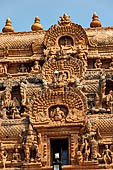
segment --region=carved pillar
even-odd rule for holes
[[[44,135],[43,150],[43,161],[46,166],[47,163],[47,135]],[[48,158],[48,160],[49,160],[49,159]]]
[[[71,146],[70,151],[71,153],[70,162],[73,166],[75,163],[75,159],[76,153],[78,149],[78,134],[71,134],[70,146]]]

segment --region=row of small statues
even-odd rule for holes
[[[12,155],[12,159],[10,161],[13,163],[18,163],[22,161],[29,163],[32,162],[36,162],[40,160],[40,159],[37,153],[36,148],[32,148],[28,149],[30,148],[25,148],[25,150],[21,150],[21,152],[19,148],[15,148],[13,153]],[[3,149],[5,150],[1,150],[1,160],[3,164],[4,169],[6,166],[7,161],[9,161],[10,157],[7,149]],[[22,155],[23,153],[23,157]]]
[[[94,65],[95,68],[102,68],[102,64],[104,64],[100,61],[102,60],[98,58],[97,60],[96,58],[96,61]],[[109,65],[109,68],[112,69],[113,67],[113,58]]]
[[[105,148],[101,154],[97,152],[96,155],[98,156],[94,158],[96,159],[92,159],[94,160],[92,161],[97,161],[98,159],[99,163],[109,164],[113,164],[113,151],[110,150],[108,146],[109,145],[105,145]],[[91,152],[91,148],[90,147],[88,148],[89,145],[86,141],[85,144],[85,149],[83,153],[80,151],[77,152],[77,159],[78,163],[81,163],[85,161],[91,161],[92,160],[90,157],[89,159]]]
[[[31,72],[40,72],[41,70],[41,66],[40,66],[38,61],[34,61],[34,66],[31,68]],[[8,64],[4,64],[0,63],[0,73],[7,73],[8,71],[7,72],[8,68]],[[28,72],[28,67],[23,64],[21,64],[21,65],[18,69],[18,71],[24,73],[24,72]]]

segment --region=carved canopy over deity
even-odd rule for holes
[[[72,23],[72,21],[68,15],[64,14],[64,16],[59,18],[61,18],[60,22],[59,20],[58,22],[59,26],[58,27],[55,23],[55,25],[50,27],[45,36],[44,43],[44,44],[46,48],[54,46],[54,47],[63,46],[78,46],[76,45],[81,44],[85,47],[83,48],[86,48],[88,44],[88,39],[86,34],[84,30],[80,25]]]
[[[85,117],[87,110],[87,101],[85,95],[77,88],[73,90],[73,88],[62,90],[58,89],[56,90],[55,88],[53,89],[46,88],[41,91],[39,91],[38,95],[35,96],[29,106],[29,113],[32,123],[33,123],[37,126],[43,125],[52,126],[50,125],[55,123],[61,124],[70,123],[70,122],[74,123],[78,121],[82,121],[86,118]]]
[[[45,63],[42,68],[42,75],[43,79],[47,81],[47,82],[51,82],[52,80],[52,78],[56,70],[60,73],[65,73],[66,75],[66,79],[69,80],[74,79],[72,78],[76,79],[77,78],[82,79],[83,75],[84,77],[85,68],[81,60],[77,59],[67,55],[61,56],[62,55],[58,56],[58,60],[57,58],[54,60],[52,59],[46,62]]]

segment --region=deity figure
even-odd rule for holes
[[[109,108],[111,115],[113,112],[113,91],[111,90],[110,90],[108,95],[106,97],[106,101],[108,106],[108,110]]]
[[[76,57],[81,60],[83,64],[85,66],[85,70],[87,66],[87,54],[84,50],[82,46],[82,42],[79,42],[79,44],[77,50]]]
[[[112,150],[108,149],[108,145],[105,145],[105,148],[102,154],[103,158],[105,164],[111,163],[111,159],[110,154],[111,156],[111,151]]]
[[[68,114],[66,118],[66,121],[71,122],[73,122],[81,119],[85,116],[84,115],[82,110],[75,109],[77,108],[72,108]]]
[[[95,64],[95,68],[101,68],[102,67],[102,63],[100,59],[97,59]]]
[[[21,161],[21,157],[19,151],[18,153],[18,148],[16,148],[14,153],[13,154],[13,160],[11,161],[16,162],[20,162]]]
[[[41,69],[41,68],[38,61],[34,61],[34,66],[32,67],[32,71],[30,72],[33,72],[40,73]]]
[[[24,144],[25,150],[25,158],[27,162],[33,162],[39,159],[40,159],[40,155],[38,149],[38,143],[37,139],[34,135],[33,128],[31,124],[29,124],[29,127],[27,135],[25,140],[23,144]]]
[[[2,100],[2,107],[9,107],[11,103],[11,91],[10,87],[7,87],[3,93]]]
[[[101,136],[98,129],[97,128],[96,132],[92,132],[91,127],[92,129],[92,126],[89,120],[86,127],[87,132],[86,135],[86,136],[88,140],[91,147],[91,157],[94,161],[95,160],[99,157],[100,157],[100,154],[98,152],[98,139],[101,139]]]
[[[50,112],[50,118],[52,118],[52,120],[57,121],[61,121],[61,122],[65,120],[65,116],[64,111],[61,110],[60,107],[56,107],[53,111]]]
[[[24,107],[26,104],[26,94],[27,84],[26,80],[23,80],[22,78],[20,85],[20,90],[22,101],[21,102]]]
[[[6,165],[6,161],[7,161],[8,154],[6,150],[2,150],[2,154],[1,152],[2,158],[3,167],[5,170]]]
[[[23,72],[21,73],[27,72],[27,66],[26,68],[24,64],[21,64],[20,69],[19,67],[19,72]]]
[[[101,137],[101,136],[98,129],[97,128],[96,132],[92,132],[91,126],[92,128],[91,122],[90,124],[89,120],[86,126],[85,133],[83,134],[81,134],[81,139],[79,149],[80,151],[83,155],[83,160],[85,161],[89,161],[89,156],[91,157],[90,159],[92,160],[96,160],[101,157],[100,153],[98,151],[99,142],[98,141]]]
[[[83,162],[83,156],[81,151],[78,151],[77,154],[77,161],[80,165],[81,162]]]
[[[98,94],[96,94],[95,99],[95,111],[99,111],[100,107],[100,99]]]
[[[20,105],[16,97],[13,97],[12,104],[12,109],[11,107],[12,113],[12,118],[15,119],[16,118],[20,119],[21,117],[19,113],[19,109]]]
[[[60,15],[61,20],[59,21],[58,22],[58,23],[61,27],[63,24],[63,26],[70,25],[72,22],[72,20],[70,20],[70,16],[69,16],[66,14],[65,13],[63,17],[61,16]]]
[[[54,120],[57,121],[63,121],[64,119],[64,112],[59,108],[61,107],[57,107],[54,112]]]

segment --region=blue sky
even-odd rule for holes
[[[35,16],[39,16],[41,24],[42,24],[45,30],[49,29],[50,26],[56,24],[59,19],[59,16],[61,16],[65,13],[69,15],[74,23],[80,24],[85,28],[89,27],[90,23],[91,22],[93,13],[96,11],[102,24],[102,26],[113,26],[113,0],[0,0],[0,33],[5,23],[5,21],[9,16],[11,20],[15,31],[16,32],[25,31],[29,31],[31,30],[31,26],[34,22]]]

